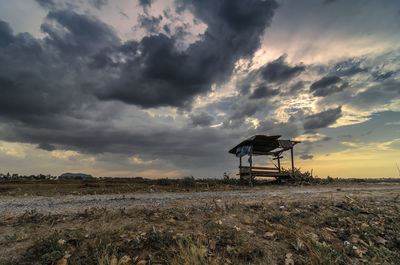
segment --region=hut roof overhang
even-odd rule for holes
[[[271,136],[263,135],[255,135],[243,141],[230,150],[229,149],[229,153],[236,155],[239,147],[246,146],[252,146],[252,153],[255,155],[278,155],[282,152],[291,149],[295,144],[299,143],[298,141],[286,140],[279,139],[282,135],[275,135]]]

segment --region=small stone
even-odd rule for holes
[[[264,238],[273,238],[275,236],[276,232],[267,232],[264,234]]]
[[[118,260],[116,256],[114,255],[112,255],[110,263],[110,265],[118,265]]]
[[[228,253],[231,253],[233,250],[232,246],[228,245],[227,245],[226,249]]]
[[[135,264],[140,265],[146,265],[147,263],[147,261],[145,260],[141,260]]]
[[[67,259],[63,258],[61,259],[56,261],[56,265],[68,265],[68,263]]]
[[[62,246],[63,245],[67,242],[63,239],[59,239],[57,242],[57,244]]]
[[[344,241],[343,243],[345,247],[350,247],[352,244],[348,241]]]
[[[250,234],[254,234],[254,231],[252,230],[248,230],[249,235]]]
[[[171,218],[172,219],[169,219],[170,224],[171,223],[175,223],[176,222],[175,219]]]
[[[379,237],[377,238],[377,242],[383,245],[385,245],[387,242],[387,240],[383,239],[385,238]]]
[[[216,242],[212,240],[210,240],[209,243],[209,247],[211,250],[215,250],[216,246]]]
[[[236,231],[240,231],[241,230],[239,226],[238,228],[236,225],[234,227]]]
[[[132,259],[131,260],[130,256],[126,255],[124,255],[119,261],[118,265],[127,265],[131,263]]]
[[[285,257],[285,265],[294,265],[294,260],[292,258],[293,254],[292,256],[292,253],[287,253]]]

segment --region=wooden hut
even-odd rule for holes
[[[299,141],[286,140],[280,139],[280,135],[269,136],[265,135],[255,135],[243,141],[230,150],[229,152],[239,157],[239,174],[241,179],[248,179],[251,185],[255,177],[273,177],[279,180],[281,179],[294,177],[294,165],[293,148]],[[272,156],[272,159],[277,161],[277,165],[273,167],[267,167],[253,166],[253,156]],[[282,172],[280,163],[284,152],[290,150],[291,157],[291,173]],[[248,157],[249,166],[243,166],[242,161],[242,157],[246,155],[250,156]]]

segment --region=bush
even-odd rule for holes
[[[187,176],[189,177],[184,177],[181,182],[182,186],[186,188],[192,188],[196,187],[196,181],[194,177],[192,176]]]

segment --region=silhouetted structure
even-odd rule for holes
[[[284,140],[280,139],[280,135],[271,136],[263,135],[255,135],[243,141],[229,151],[229,153],[235,154],[239,159],[239,174],[241,179],[249,179],[250,185],[255,177],[274,177],[278,180],[285,178],[294,177],[294,170],[293,147],[300,141]],[[264,155],[273,157],[273,160],[277,160],[277,166],[273,167],[261,167],[253,166],[252,156],[254,156],[259,156]],[[282,154],[290,149],[291,157],[291,174],[289,173],[282,172],[280,162],[283,157]],[[249,155],[248,163],[249,161],[249,166],[242,166],[242,156]]]

